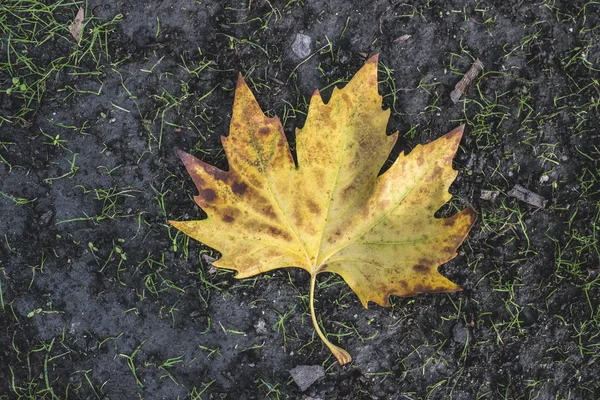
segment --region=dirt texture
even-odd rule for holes
[[[580,1],[370,1],[207,1],[179,0],[52,2],[48,12],[35,12],[35,1],[25,7],[18,0],[0,6],[0,399],[500,399],[600,399],[600,175],[600,3]],[[479,217],[457,257],[439,270],[464,289],[461,293],[421,295],[413,298],[392,297],[389,309],[371,303],[367,310],[337,274],[319,276],[316,308],[330,339],[353,355],[353,362],[341,368],[313,331],[308,308],[308,274],[298,269],[280,270],[243,280],[210,265],[220,254],[178,233],[166,220],[204,218],[192,200],[197,191],[175,152],[179,148],[226,171],[227,167],[219,136],[227,135],[237,75],[241,71],[265,113],[280,116],[293,150],[295,128],[303,126],[309,100],[316,87],[327,100],[334,85],[342,86],[374,52],[380,54],[380,91],[391,114],[387,133],[401,132],[393,156],[436,138],[463,123],[467,128],[453,166],[461,172],[450,190],[456,197],[438,213],[449,215],[471,203]],[[288,371],[303,365],[323,365],[326,374],[302,392]],[[455,103],[449,95],[477,58],[484,68]],[[78,43],[68,30],[81,4],[85,10],[85,24]],[[14,40],[28,28],[35,33],[36,43]],[[522,201],[537,194],[546,200],[543,208]],[[528,191],[521,199],[509,195],[515,184]],[[39,23],[36,31],[22,20]]]

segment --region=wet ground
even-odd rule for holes
[[[15,0],[0,5],[0,398],[146,399],[265,399],[600,399],[600,133],[598,125],[600,98],[600,4],[562,1],[443,2],[250,1],[46,2]],[[308,308],[308,273],[286,269],[243,280],[209,265],[219,254],[177,233],[166,220],[203,217],[191,198],[197,192],[175,153],[177,147],[221,168],[228,168],[218,137],[227,135],[237,71],[243,74],[267,114],[279,115],[293,144],[294,128],[303,126],[310,94],[318,87],[327,99],[333,86],[345,83],[372,53],[380,53],[380,91],[392,114],[387,130],[402,135],[394,154],[432,140],[464,122],[466,131],[454,164],[460,174],[451,189],[456,198],[440,212],[449,214],[471,203],[479,218],[456,258],[440,269],[464,292],[392,299],[392,308],[371,305],[367,311],[339,276],[325,275],[319,278],[317,309],[330,338],[353,354],[354,362],[341,368],[313,331]],[[302,365],[323,365],[326,374],[302,393],[288,371]],[[452,89],[477,58],[485,68],[455,104],[450,97]],[[85,25],[78,42],[67,30],[81,3],[85,9]],[[515,184],[544,198],[543,209],[514,197]]]

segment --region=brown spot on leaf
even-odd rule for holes
[[[324,147],[324,146],[323,142],[317,139],[316,139],[314,143],[314,148],[311,150],[316,151],[317,151],[322,148]]]
[[[442,251],[444,253],[454,253],[456,251],[455,247],[451,246],[445,246]]]
[[[268,226],[268,231],[270,235],[277,237],[279,237],[287,241],[291,241],[292,239],[290,235],[286,232],[278,228],[272,226]]]
[[[294,212],[294,221],[295,225],[299,227],[303,227],[305,222],[302,214],[299,209],[300,208],[295,208],[293,212]]]
[[[344,92],[339,92],[341,96],[342,101],[345,103],[345,107],[348,109],[352,109],[353,104],[353,100],[349,95],[348,93]],[[335,124],[335,123],[333,120],[332,122]]]
[[[458,214],[456,214],[451,217],[442,219],[442,221],[443,225],[447,227],[451,227],[454,225],[456,218],[457,215],[460,215]]]
[[[430,291],[430,288],[421,284],[416,284],[414,287],[414,291],[416,294],[425,293]]]
[[[377,87],[378,83],[377,81],[377,77],[375,75],[368,77],[368,86],[371,87]]]
[[[247,187],[248,187],[246,183],[240,182],[234,182],[232,186],[232,192],[239,195],[243,195],[246,191]]]
[[[341,236],[341,232],[340,230],[336,230],[333,235],[328,237],[327,241],[329,244],[333,244]]]
[[[276,251],[277,250],[270,248],[272,249],[268,249],[263,255],[265,258],[269,258],[276,257],[280,255],[280,252]]]
[[[308,199],[307,201],[307,205],[309,210],[312,214],[317,215],[321,212],[320,211],[318,204],[313,200],[312,199]]]
[[[427,273],[429,270],[430,269],[426,266],[422,264],[418,264],[413,266],[413,270],[418,273],[423,274]]]
[[[359,144],[360,149],[364,151],[369,151],[371,148],[371,146],[369,142],[365,139],[361,140],[360,140],[358,144]]]
[[[196,173],[197,174],[191,174],[192,179],[195,185],[198,190],[202,190],[206,183],[204,179],[203,179],[201,175]]]
[[[199,194],[202,199],[208,202],[211,202],[215,200],[216,198],[216,194],[214,190],[210,189],[205,189],[201,191],[200,192]]]
[[[266,135],[270,133],[270,129],[267,127],[263,127],[259,129],[259,134],[264,135]]]
[[[222,181],[227,181],[229,178],[229,172],[224,171],[208,164],[203,163],[202,166],[206,173],[212,176],[217,180]]]
[[[248,175],[243,178],[252,186],[256,188],[256,190],[261,190],[264,185],[264,182],[256,177],[253,173]]]
[[[356,184],[353,182],[342,191],[341,195],[341,199],[343,202],[347,202],[352,196],[353,193],[356,189]]]
[[[430,181],[432,181],[437,182],[442,174],[443,172],[443,168],[438,165],[436,165],[433,170],[431,174],[428,179]]]
[[[431,190],[426,186],[421,186],[416,192],[422,196],[427,196],[429,194],[429,190]]]
[[[269,219],[276,219],[277,216],[273,209],[273,207],[269,205],[260,209],[260,213],[262,214]]]
[[[223,216],[222,220],[227,223],[230,223],[234,221],[235,220],[234,217],[233,217],[229,215],[224,215],[226,216]]]

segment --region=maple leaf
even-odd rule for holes
[[[437,267],[455,257],[457,248],[466,237],[475,219],[475,212],[470,206],[448,218],[434,218],[435,212],[451,198],[448,189],[458,173],[451,166],[463,132],[462,126],[426,145],[418,145],[407,155],[401,153],[393,165],[383,174],[378,174],[396,142],[398,133],[386,136],[386,127],[390,111],[382,109],[382,98],[378,92],[377,73],[378,57],[373,55],[343,89],[334,88],[330,101],[325,105],[317,89],[312,96],[305,125],[296,132],[297,166],[293,160],[279,117],[266,117],[240,74],[238,79],[229,134],[222,142],[230,167],[229,171],[223,171],[181,151],[179,155],[199,191],[194,201],[207,213],[207,219],[195,221],[168,221],[178,229],[222,253],[222,258],[214,262],[215,266],[238,271],[236,278],[244,278],[282,267],[301,267],[310,273],[310,311],[316,332],[342,365],[352,360],[350,354],[327,340],[317,322],[314,309],[314,290],[317,273],[336,272],[345,280],[366,308],[369,301],[389,307],[389,295],[412,296],[420,293],[455,292],[462,289],[437,272]]]

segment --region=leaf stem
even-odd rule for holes
[[[343,349],[331,343],[322,332],[318,324],[315,313],[314,306],[314,292],[316,280],[316,273],[311,275],[310,288],[310,297],[309,299],[311,316],[314,327],[317,333],[321,339],[330,350],[336,358],[339,364],[342,365],[349,363],[352,359],[349,353]]]

